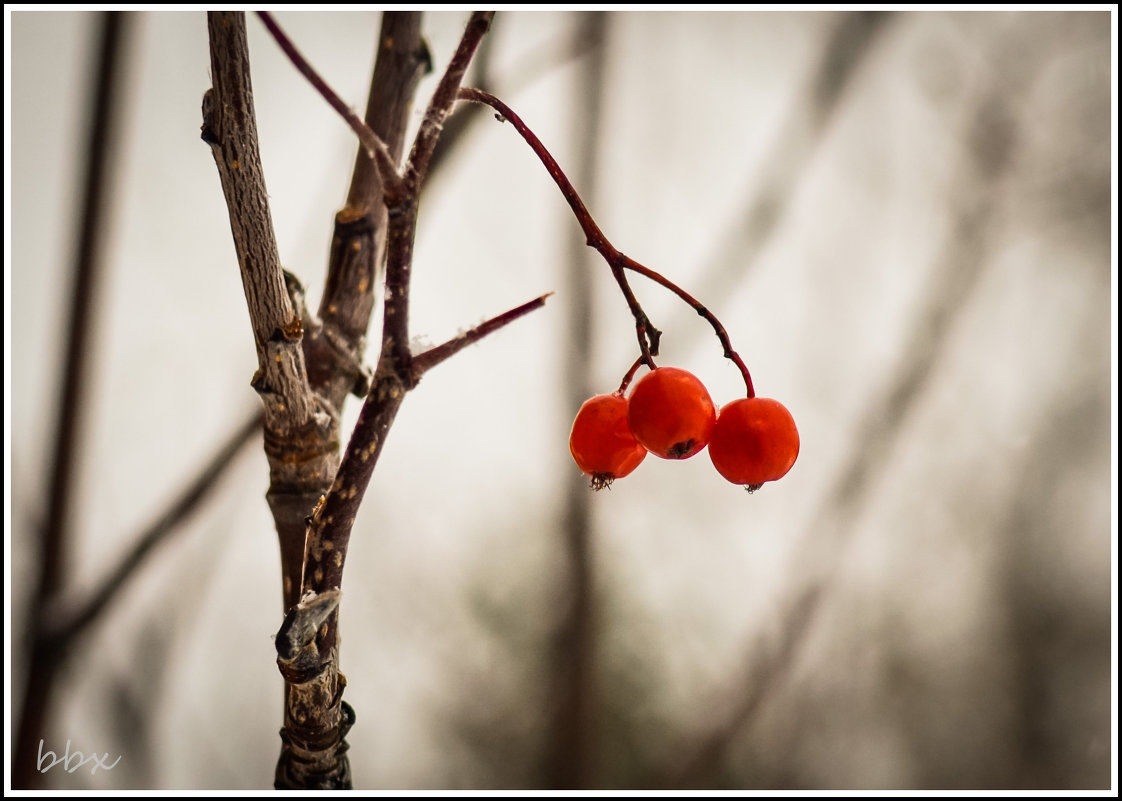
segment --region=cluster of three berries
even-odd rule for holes
[[[799,436],[791,414],[781,403],[772,399],[753,397],[734,400],[717,412],[708,392],[698,377],[680,368],[663,367],[654,369],[638,381],[629,399],[621,393],[597,396],[585,402],[576,416],[570,438],[570,450],[579,468],[592,479],[592,486],[597,489],[631,473],[650,452],[664,459],[686,459],[707,447],[716,470],[728,481],[751,488],[783,477],[792,467],[799,452]]]

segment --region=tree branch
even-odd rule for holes
[[[430,66],[428,52],[420,36],[420,12],[386,12],[383,16],[376,61],[368,98],[365,123],[358,123],[362,130],[379,139],[377,162],[369,156],[365,146],[359,147],[347,205],[336,214],[325,287],[321,300],[318,319],[301,308],[299,314],[304,323],[304,350],[309,382],[336,425],[349,392],[364,398],[369,388],[369,377],[362,365],[367,332],[374,307],[378,271],[385,254],[386,209],[382,199],[384,180],[392,186],[400,185],[397,165],[401,158],[409,112],[418,80]],[[286,611],[299,600],[304,554],[305,519],[323,493],[327,492],[339,458],[335,453],[329,470],[317,471],[316,481],[304,485],[297,493],[286,485],[271,487],[268,497],[281,536]],[[267,14],[262,17],[275,39],[322,96],[338,109],[343,103],[302,57]],[[326,443],[337,448],[337,438]]]
[[[493,12],[476,12],[469,21],[457,49],[433,97],[415,141],[405,173],[406,196],[397,199],[397,205],[389,208],[386,292],[382,349],[372,386],[330,492],[314,512],[309,526],[307,557],[304,576],[304,591],[318,592],[341,588],[343,564],[355,515],[363,497],[390,426],[405,395],[415,382],[409,343],[408,312],[410,274],[417,219],[417,196],[424,170],[440,132],[440,124],[455,101],[460,81],[480,40],[489,26]],[[329,642],[321,637],[321,649]],[[387,191],[387,205],[392,201]]]
[[[292,610],[277,641],[279,667],[286,680],[285,724],[282,732],[283,748],[276,767],[276,788],[350,788],[345,736],[354,720],[353,710],[340,699],[346,682],[339,670],[337,595],[353,520],[387,433],[409,385],[408,333],[400,341],[407,355],[387,371],[386,346],[343,462],[326,496],[321,497],[304,528],[303,576],[286,585],[286,605]],[[359,154],[348,204],[337,216],[337,233],[323,306],[322,341],[343,357],[325,359],[315,369],[315,383],[329,389],[328,408],[337,410],[348,389],[356,389],[355,375],[373,302],[375,268],[383,251],[379,234],[389,216],[385,248],[392,254],[387,272],[387,317],[395,320],[383,331],[406,331],[408,279],[415,233],[417,183],[407,189],[378,162],[370,171]],[[419,20],[412,15],[386,15],[367,114],[380,113],[399,157],[411,94],[429,58],[419,36]],[[470,24],[452,65],[462,72],[474,47],[463,44],[479,38],[487,28]],[[311,508],[306,494],[303,505],[286,508],[286,519],[299,512],[301,521]],[[315,640],[301,645],[291,639],[318,633]],[[388,93],[390,111],[374,109]],[[310,321],[313,343],[318,339],[318,322]],[[322,614],[322,626],[307,623]],[[458,82],[444,92],[453,98]]]
[[[459,44],[430,102],[413,144],[404,173],[404,195],[395,195],[387,189],[385,195],[389,218],[387,242],[386,295],[384,310],[382,345],[379,368],[383,375],[396,375],[396,381],[407,384],[410,368],[408,313],[412,258],[417,218],[417,204],[421,185],[445,119],[455,102],[460,83],[480,40],[489,27],[493,12],[474,12],[471,17]]]
[[[210,144],[224,192],[257,349],[258,368],[251,383],[260,396],[265,410],[265,449],[270,465],[269,497],[280,540],[286,606],[295,600],[303,555],[304,533],[300,521],[334,474],[338,458],[338,420],[317,401],[309,384],[302,345],[304,323],[291,298],[301,294],[296,281],[281,270],[258,145],[249,67],[244,14],[232,12],[208,13],[213,87],[204,95],[202,139]]]
[[[338,669],[338,604],[344,563],[353,523],[389,429],[405,395],[425,369],[543,303],[543,297],[492,320],[430,352],[415,367],[408,345],[408,294],[417,216],[417,197],[441,127],[455,101],[460,81],[493,13],[474,13],[425,115],[401,181],[385,145],[374,148],[376,170],[368,171],[359,155],[350,201],[336,220],[348,233],[332,244],[332,268],[324,300],[325,324],[309,316],[303,306],[303,290],[294,277],[279,271],[258,157],[242,15],[211,14],[213,88],[204,100],[203,138],[211,144],[227,198],[261,364],[253,384],[267,399],[278,395],[282,400],[266,406],[266,450],[270,417],[287,413],[270,454],[283,454],[300,465],[279,482],[276,468],[268,495],[281,538],[285,578],[286,621],[277,637],[278,665],[286,681],[285,721],[274,783],[277,788],[350,788],[345,736],[355,716],[341,698],[345,680]],[[386,294],[382,349],[374,379],[338,471],[334,470],[332,441],[321,435],[334,431],[345,392],[356,388],[361,346],[373,300],[373,277],[379,245],[375,174],[381,182],[381,196],[388,221]],[[416,45],[402,47],[406,62],[392,56],[395,38],[383,31],[378,63],[397,79],[394,109],[409,108],[402,91],[413,87],[426,60],[414,17],[387,17],[383,22],[417,33]],[[299,55],[267,15],[261,16],[280,44],[323,95],[338,108],[341,102]],[[304,338],[306,326],[313,378],[304,372],[303,349],[291,346]],[[332,475],[331,487],[311,508],[312,492]],[[386,122],[392,134],[404,130],[404,111]],[[292,454],[292,432],[303,433],[303,451]],[[331,398],[313,397],[311,386],[332,387]],[[291,417],[304,411],[311,426],[293,427]],[[259,320],[272,321],[278,311],[288,323],[270,328]],[[303,527],[293,523],[304,510],[312,511]],[[351,302],[348,283],[358,290],[359,302]],[[372,85],[370,106],[375,104],[374,93],[385,89]],[[340,300],[348,303],[347,314],[339,315]],[[294,572],[300,558],[303,562],[302,575]],[[322,469],[306,467],[313,459]]]

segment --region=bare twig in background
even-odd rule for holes
[[[93,338],[93,304],[97,298],[103,255],[103,236],[109,230],[105,213],[109,206],[108,183],[114,152],[121,86],[119,76],[131,18],[123,13],[103,13],[99,48],[90,95],[90,131],[84,163],[85,173],[71,296],[67,340],[51,462],[45,521],[38,558],[38,576],[31,607],[28,677],[16,745],[12,787],[35,788],[40,780],[34,755],[44,732],[52,689],[63,654],[55,640],[47,636],[50,626],[43,616],[64,588],[71,519],[76,456],[82,437],[82,398],[89,365],[88,350]]]
[[[1032,74],[1012,71],[991,76],[991,86],[976,99],[955,180],[958,190],[949,194],[954,199],[970,198],[952,210],[953,226],[926,290],[924,307],[914,315],[914,322],[890,381],[871,403],[855,437],[863,445],[839,471],[812,524],[802,538],[807,554],[799,563],[805,568],[784,606],[782,640],[770,648],[753,635],[737,679],[715,704],[711,731],[673,751],[676,758],[653,786],[679,789],[705,783],[731,743],[751,723],[757,710],[788,676],[813,627],[814,618],[831,589],[832,570],[853,532],[854,522],[877,486],[877,471],[882,468],[930,380],[937,362],[945,355],[950,334],[991,261],[992,225],[1005,199],[1005,178],[1013,161],[1012,154],[1021,135],[1021,121],[1014,117],[1018,98],[1031,83]]]
[[[592,538],[594,531],[588,487],[584,477],[573,470],[566,486],[564,514],[560,532],[566,557],[560,583],[569,593],[557,627],[550,660],[553,686],[545,758],[544,787],[582,789],[594,786],[596,773],[594,730],[596,699]],[[575,28],[575,38],[589,46],[574,84],[573,125],[577,161],[575,181],[594,192],[597,185],[599,146],[604,108],[604,72],[611,17],[603,12],[584,12]],[[567,349],[561,384],[568,388],[567,408],[576,409],[592,394],[590,369],[594,343],[593,302],[590,261],[592,255],[578,238],[569,236],[566,273],[568,302]]]
[[[213,489],[220,486],[241,450],[261,431],[262,413],[257,411],[232,433],[168,507],[136,538],[132,547],[109,574],[81,605],[59,622],[58,626],[47,634],[58,642],[60,649],[64,649],[99,616],[126,585],[157,547],[167,541],[207,499]]]
[[[1032,436],[1027,456],[1019,463],[1017,496],[1027,501],[1011,505],[1000,530],[1012,557],[1003,562],[996,581],[1009,617],[1011,667],[1008,692],[1017,711],[1009,731],[1011,766],[1003,760],[986,760],[989,782],[1026,790],[1054,786],[1084,790],[1105,789],[1112,747],[1108,712],[1085,687],[1098,685],[1105,689],[1112,662],[1110,638],[1102,634],[1112,630],[1109,571],[1082,577],[1087,587],[1077,594],[1050,589],[1042,591],[1040,578],[1055,569],[1050,561],[1057,532],[1067,532],[1071,522],[1049,501],[1055,496],[1058,474],[1078,475],[1086,454],[1101,453],[1105,464],[1110,454],[1101,445],[1110,413],[1108,391],[1063,398],[1042,420],[1039,429]],[[1077,735],[1056,723],[1057,717],[1076,722]],[[1080,657],[1075,669],[1055,669],[1074,655]],[[1040,702],[1046,698],[1063,698],[1059,706]],[[939,776],[931,776],[932,785],[944,780]]]
[[[800,93],[790,116],[780,130],[768,155],[760,161],[763,173],[754,180],[743,214],[735,218],[732,228],[720,239],[715,251],[705,259],[705,268],[695,288],[699,297],[718,297],[730,281],[739,281],[754,266],[755,260],[781,221],[808,165],[815,163],[812,156],[852,83],[893,17],[893,11],[857,11],[842,13],[823,47],[822,54],[805,91]]]

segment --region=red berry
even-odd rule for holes
[[[671,367],[661,367],[651,371],[638,381],[631,394],[628,415],[628,423],[636,439],[653,454],[666,459],[685,459],[699,452],[708,444],[716,418],[716,409],[705,387],[697,377],[687,371]]]
[[[710,457],[718,472],[730,482],[747,486],[752,490],[765,482],[780,479],[790,470],[797,458],[800,446],[799,435],[790,412],[777,400],[755,397],[734,400],[722,408],[715,424],[709,446]]]
[[[628,400],[620,395],[600,395],[587,400],[581,407],[574,422],[570,437],[570,450],[580,470],[591,477],[591,486],[595,489],[600,489],[610,484],[614,479],[624,477],[633,471],[646,456],[646,449],[637,442],[628,426]]]

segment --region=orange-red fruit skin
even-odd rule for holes
[[[618,395],[598,395],[584,402],[575,418],[570,437],[571,454],[581,471],[602,483],[624,477],[633,471],[645,458],[647,451],[634,437],[628,426],[628,400]]]
[[[722,476],[734,484],[754,486],[781,478],[790,470],[797,458],[800,446],[799,434],[792,416],[785,406],[772,399],[755,397],[738,399],[727,404],[720,410],[709,445],[709,453],[715,467]]]
[[[628,421],[635,438],[649,451],[664,459],[684,459],[695,455],[709,443],[716,419],[716,409],[705,387],[699,379],[688,371],[672,367],[659,367],[646,374],[636,383],[629,400]]]

